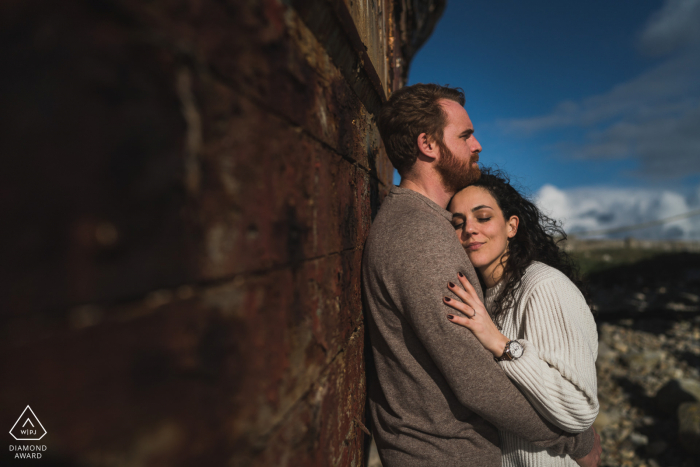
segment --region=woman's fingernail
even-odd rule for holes
[[[459,277],[464,277],[464,275],[460,272],[458,272]]]
[[[449,314],[448,313],[447,318],[451,320],[454,319],[454,315]]]
[[[455,286],[452,282],[448,282],[448,285],[450,288],[454,288]]]
[[[445,301],[449,302],[450,301],[452,300],[448,297],[445,297]]]

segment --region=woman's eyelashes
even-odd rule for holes
[[[475,219],[480,223],[484,223],[489,221],[492,219],[492,215],[488,217],[482,217]],[[459,222],[461,223],[453,223],[453,226],[455,230],[459,230],[464,228],[465,224],[464,222]]]

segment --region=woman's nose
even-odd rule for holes
[[[462,238],[467,239],[472,236],[475,232],[473,225],[470,223],[465,223],[462,230]]]
[[[469,235],[472,235],[476,233],[476,226],[474,222],[468,221],[465,224],[464,228],[464,232]]]

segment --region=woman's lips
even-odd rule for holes
[[[484,243],[475,242],[467,245],[467,250],[471,251],[475,251],[479,249],[483,244]]]

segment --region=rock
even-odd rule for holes
[[[688,378],[679,378],[670,381],[659,390],[656,396],[656,401],[658,408],[666,413],[674,413],[679,405],[684,402],[700,402],[700,382],[696,380]]]
[[[700,403],[696,402],[685,402],[680,405],[678,409],[679,430],[678,434],[680,443],[687,452],[691,454],[700,454]]]
[[[600,340],[598,348],[598,360],[613,360],[618,357],[618,352],[613,349],[604,342]]]
[[[647,373],[653,369],[662,361],[666,358],[666,353],[663,351],[644,351],[640,352],[628,353],[622,357],[625,362],[632,371]]]
[[[643,446],[647,445],[649,441],[647,436],[644,435],[636,432],[631,432],[628,438],[635,446]]]
[[[649,455],[653,456],[657,456],[662,453],[668,448],[668,443],[665,441],[660,439],[652,442],[647,445],[646,450]]]
[[[688,305],[683,303],[675,302],[668,302],[665,306],[666,309],[671,311],[686,312],[695,312],[700,311],[700,306]]]
[[[596,419],[593,424],[594,428],[598,431],[602,431],[605,427],[617,424],[621,417],[620,412],[613,410],[607,412],[601,411],[598,415]]]
[[[696,304],[700,303],[700,298],[698,295],[690,293],[685,293],[685,292],[680,294],[680,296],[688,302],[692,304]]]

